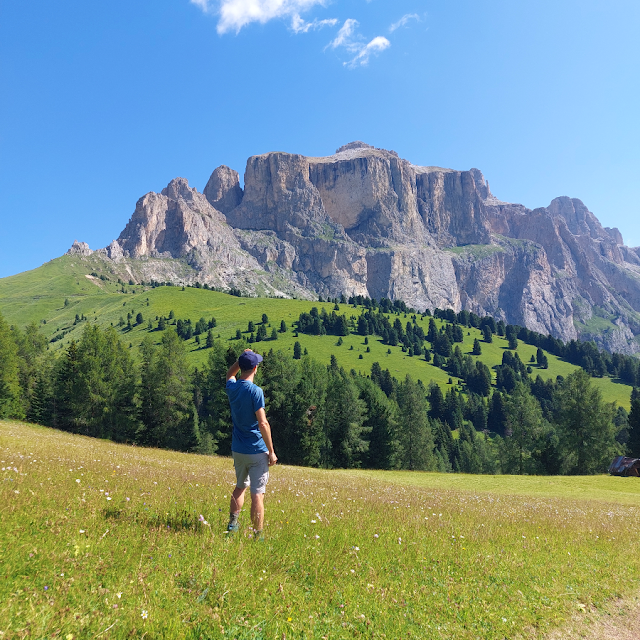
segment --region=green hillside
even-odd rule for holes
[[[335,304],[267,298],[241,298],[210,290],[169,286],[153,287],[129,284],[122,266],[119,273],[99,256],[84,257],[75,255],[55,259],[37,269],[0,280],[0,311],[9,323],[22,327],[35,321],[48,339],[61,338],[51,343],[51,350],[63,350],[70,340],[80,338],[85,321],[74,324],[76,316],[107,326],[125,322],[120,329],[122,337],[136,351],[144,337],[150,333],[160,341],[162,333],[156,330],[158,318],[174,312],[175,319],[191,319],[193,324],[203,317],[208,321],[214,316],[218,324],[213,331],[214,337],[226,342],[235,341],[237,329],[248,339],[247,325],[250,320],[258,326],[264,313],[268,315],[267,335],[284,320],[287,326],[286,333],[278,333],[278,339],[253,344],[256,350],[265,352],[271,349],[292,352],[296,340],[316,359],[328,363],[333,353],[341,366],[367,374],[375,361],[399,380],[409,374],[427,384],[433,381],[444,387],[448,386],[449,374],[425,361],[424,357],[411,357],[398,346],[393,347],[383,344],[379,337],[370,336],[366,346],[363,337],[352,333],[344,338],[340,347],[336,336],[294,335],[293,324],[302,312],[309,312],[313,306],[331,312]],[[464,328],[464,342],[460,346],[464,354],[471,355],[474,338],[481,340],[482,354],[474,357],[490,367],[500,364],[508,341],[495,334],[492,344],[483,343],[480,329]],[[534,376],[540,374],[543,379],[567,376],[579,368],[550,354],[548,370],[529,362],[537,348],[520,342],[517,350],[522,361],[531,365]],[[592,379],[606,400],[628,409],[631,388],[608,377]],[[195,337],[186,343],[193,366],[202,366],[208,354],[203,342],[197,345]],[[337,313],[357,318],[363,309],[340,303]],[[128,313],[133,324],[138,313],[142,314],[143,322],[129,331],[126,327]],[[417,322],[426,333],[429,319],[418,316]],[[400,314],[403,325],[409,319]],[[147,328],[150,320],[154,329]]]

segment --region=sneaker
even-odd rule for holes
[[[236,521],[236,523],[231,523],[231,521],[228,525],[227,530],[228,533],[234,533],[238,531],[239,529],[239,525]]]

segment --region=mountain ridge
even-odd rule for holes
[[[201,194],[183,178],[174,178],[160,194],[151,192],[139,199],[129,224],[109,246],[98,251],[107,261],[138,261],[131,273],[138,278],[187,283],[197,281],[221,288],[234,287],[251,294],[306,298],[357,295],[404,300],[414,308],[462,308],[563,339],[592,339],[606,350],[627,353],[640,352],[640,250],[625,246],[617,228],[605,228],[580,200],[563,196],[554,199],[548,207],[533,209],[496,199],[478,168],[466,171],[414,165],[395,153],[357,141],[340,147],[335,154],[318,158],[275,151],[248,158],[242,188],[238,172],[223,165],[214,170]],[[175,271],[171,260],[184,261],[191,269]],[[76,244],[70,251],[91,251]]]

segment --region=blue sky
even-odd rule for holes
[[[506,0],[393,0],[113,0],[106,2],[34,0],[2,3],[0,14],[0,278],[32,268],[64,253],[76,238],[96,249],[106,245],[122,231],[140,197],[149,191],[160,191],[173,177],[182,176],[201,191],[214,167],[225,163],[243,173],[248,156],[275,150],[325,156],[352,139],[395,150],[413,163],[483,171],[497,197],[535,208],[562,194],[582,199],[606,226],[619,226],[628,245],[640,246],[640,5],[637,1],[545,0],[529,3]]]

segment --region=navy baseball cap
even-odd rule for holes
[[[263,361],[263,357],[261,355],[250,350],[244,352],[239,356],[238,361],[241,370],[248,370],[253,368],[261,362]]]

